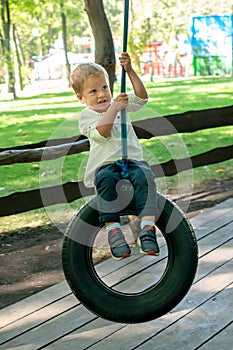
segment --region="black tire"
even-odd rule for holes
[[[94,199],[84,205],[73,219],[68,229],[63,242],[62,259],[63,267],[66,279],[70,286],[75,296],[91,311],[101,317],[112,321],[126,323],[134,323],[145,322],[160,317],[175,307],[181,301],[188,291],[193,281],[196,271],[198,260],[198,250],[195,235],[189,222],[180,209],[170,200],[158,192],[158,206],[160,211],[160,215],[156,225],[161,231],[166,241],[168,254],[166,267],[160,279],[154,285],[139,293],[123,293],[115,290],[105,284],[97,274],[92,259],[92,244],[94,239],[100,228],[97,210],[93,208]],[[125,209],[123,215],[136,215],[134,209]],[[91,222],[91,226],[86,224]]]

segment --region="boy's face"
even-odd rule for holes
[[[108,80],[104,75],[100,74],[96,75],[89,76],[89,78],[84,82],[81,94],[77,94],[78,99],[84,104],[96,111],[100,113],[105,112],[108,108],[110,104],[112,97],[110,89]]]

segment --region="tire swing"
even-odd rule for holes
[[[63,241],[62,256],[63,269],[67,281],[76,298],[88,309],[97,315],[111,321],[125,323],[137,323],[150,321],[165,314],[175,307],[185,296],[192,284],[196,271],[198,259],[198,249],[194,232],[188,220],[176,204],[158,192],[157,198],[159,215],[156,225],[165,244],[160,243],[161,257],[157,258],[133,254],[132,257],[116,262],[112,258],[107,265],[108,271],[101,271],[102,264],[95,265],[93,255],[99,237],[107,237],[106,233],[101,232],[102,227],[99,221],[96,198],[91,199],[79,210],[70,223]],[[128,180],[122,180],[123,184],[120,188],[119,196],[125,204],[125,199],[131,198],[130,202],[125,207],[119,215],[136,215],[135,203],[132,193],[132,187],[128,186]],[[124,39],[126,32],[126,20],[128,16],[128,1],[125,0],[125,10]],[[140,280],[143,287],[139,286],[136,290],[132,290],[133,285],[138,285]],[[121,161],[125,167],[124,156]]]
[[[96,197],[87,203],[81,208],[73,219],[67,231],[63,244],[62,256],[64,273],[67,281],[76,297],[91,311],[101,317],[115,322],[130,323],[136,323],[145,322],[159,317],[170,311],[181,301],[188,291],[193,281],[197,267],[198,255],[196,240],[192,228],[180,209],[170,200],[158,192],[158,207],[160,215],[156,225],[161,232],[166,243],[167,251],[167,262],[161,277],[153,284],[144,290],[134,293],[123,292],[116,289],[116,285],[110,286],[104,282],[97,271],[93,261],[92,255],[94,247],[94,242],[101,229],[99,222],[99,215],[96,206]],[[156,274],[158,262],[159,258],[145,257],[140,258],[149,260],[151,265],[150,274]],[[136,215],[135,209],[128,207],[120,214],[125,215]],[[115,263],[119,266],[123,263],[130,262],[133,257]],[[107,236],[105,232],[101,234]],[[131,265],[135,264],[134,260]]]

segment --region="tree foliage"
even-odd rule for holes
[[[13,67],[12,56],[17,57],[22,82],[21,86],[27,82],[28,69],[28,62],[32,56],[43,56],[47,54],[58,38],[67,37],[64,43],[68,51],[76,52],[75,38],[90,36],[94,35],[99,44],[97,49],[105,51],[111,46],[110,30],[116,48],[121,51],[123,27],[123,0],[94,0],[90,1],[80,0],[1,0],[0,42],[0,83],[4,82],[8,76],[9,86],[9,91],[13,92],[15,71]],[[138,61],[147,41],[164,41],[169,44],[175,40],[180,33],[189,36],[190,20],[192,16],[205,15],[231,15],[231,2],[227,0],[214,0],[210,2],[183,0],[159,0],[155,2],[151,0],[130,0],[129,43],[130,52]],[[102,13],[106,14],[104,21],[99,16],[98,23],[94,21],[97,17],[101,2],[103,4]],[[94,11],[84,11],[87,1]],[[103,60],[103,56],[100,60],[98,50],[96,52],[98,62]],[[99,25],[100,34],[95,34]],[[115,71],[107,66],[108,71]]]

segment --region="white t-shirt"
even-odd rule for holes
[[[85,173],[84,181],[85,187],[92,187],[94,184],[95,173],[98,168],[104,165],[113,163],[117,160],[122,158],[121,131],[121,111],[117,114],[113,125],[110,137],[106,138],[101,135],[96,128],[97,125],[102,118],[104,114],[97,112],[92,109],[87,107],[80,114],[79,126],[81,134],[82,134],[88,137],[90,142],[90,151]],[[133,94],[128,94],[128,104],[126,110],[127,137],[128,151],[128,158],[132,160],[141,161],[143,160],[143,151],[131,123],[128,112],[137,111],[141,109],[147,103],[148,99],[142,99]]]

